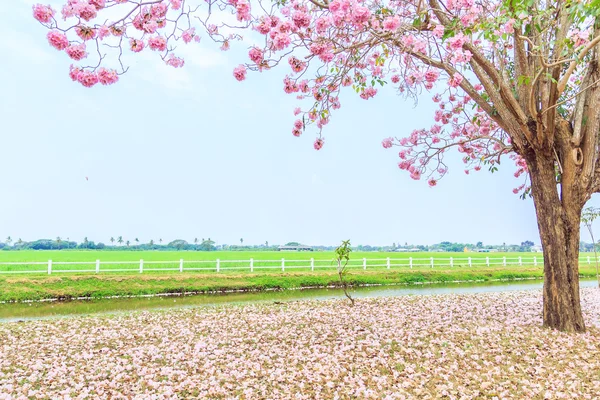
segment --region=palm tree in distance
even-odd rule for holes
[[[130,242],[128,239],[126,242],[126,246],[129,247],[130,246]]]
[[[198,238],[195,238],[194,241],[195,244],[199,243],[198,242]]]
[[[269,243],[267,240],[265,243],[265,247],[269,247]]]
[[[159,240],[160,244],[162,244],[163,240],[161,237]]]
[[[240,238],[240,244],[243,245],[243,238]]]
[[[150,240],[149,244],[150,246],[154,246],[154,240]]]
[[[12,242],[12,240],[11,236],[8,236],[6,239],[6,243],[10,246]]]
[[[62,241],[60,237],[60,236],[56,238],[56,240],[57,248],[60,249],[61,241]]]
[[[113,244],[113,246],[115,241],[114,237],[111,237],[110,240],[111,244]]]
[[[20,237],[16,243],[17,245],[21,245],[23,242],[21,238]]]
[[[139,239],[137,238],[133,239],[135,240],[136,244],[139,244]]]
[[[83,240],[84,245],[85,245],[87,246],[89,242],[87,237],[84,237],[84,242]]]
[[[118,236],[117,241],[118,244],[121,245],[122,245],[123,241],[123,237],[122,236]]]

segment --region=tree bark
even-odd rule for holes
[[[580,304],[579,279],[579,248],[581,211],[585,202],[572,186],[563,182],[560,196],[557,187],[555,167],[553,154],[531,154],[527,157],[532,184],[532,191],[537,217],[539,231],[542,243],[544,259],[543,318],[544,326],[562,331],[577,332],[586,331]]]

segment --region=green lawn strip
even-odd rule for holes
[[[308,272],[297,272],[224,273],[142,274],[105,274],[99,275],[77,274],[22,276],[0,276],[0,301],[13,301],[40,300],[53,298],[66,299],[81,297],[135,296],[168,293],[225,291],[230,290],[261,290],[335,286],[339,284],[336,274],[332,271]],[[351,271],[348,277],[349,282],[355,286],[374,284],[415,284],[433,282],[511,280],[543,277],[543,271],[541,267],[472,268],[395,270],[364,271],[360,270]],[[581,277],[595,277],[595,269],[583,265],[580,270]]]

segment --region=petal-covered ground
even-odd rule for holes
[[[231,306],[136,313],[116,316],[92,317],[4,324],[0,325],[0,398],[128,398],[151,399],[174,398],[306,399],[485,398],[600,398],[600,289],[586,289],[581,292],[588,332],[584,334],[564,334],[541,327],[541,291],[467,295],[411,296],[382,299],[359,300],[353,309],[346,301],[307,301],[278,305]]]

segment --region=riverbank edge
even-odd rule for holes
[[[267,275],[187,275],[140,276],[130,275],[102,276],[18,277],[1,277],[0,282],[0,303],[54,302],[59,301],[147,297],[192,295],[222,293],[260,292],[286,290],[297,290],[340,287],[340,283],[334,273],[286,273]],[[510,269],[451,271],[446,270],[409,272],[403,271],[375,271],[348,275],[347,280],[353,287],[414,285],[538,280],[543,279],[543,271],[537,269],[517,271]],[[595,271],[582,269],[579,278],[596,278]]]

